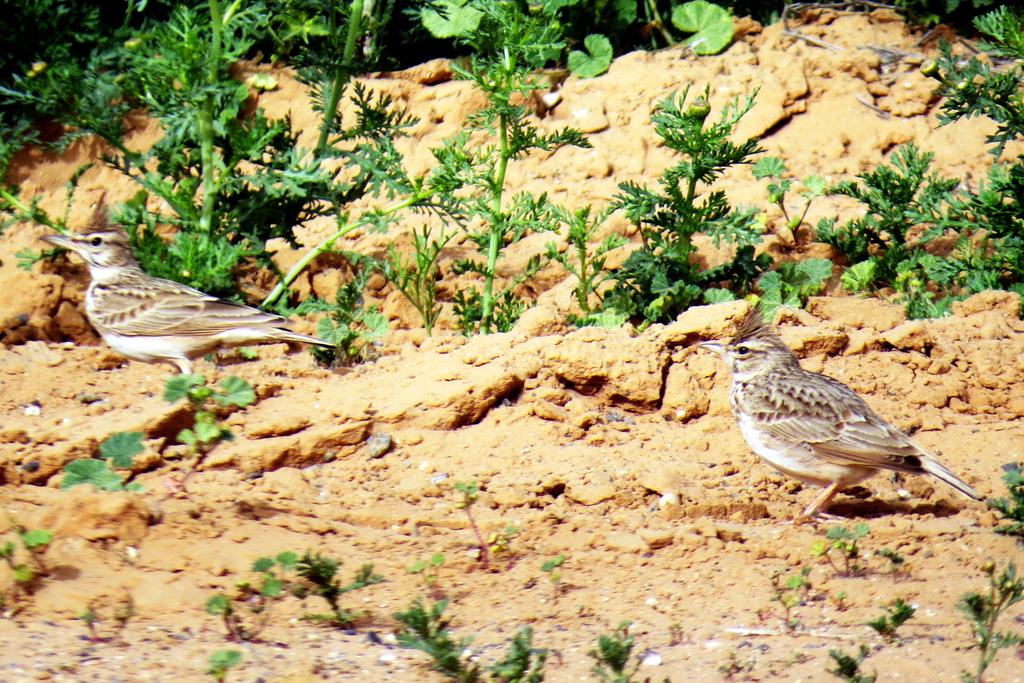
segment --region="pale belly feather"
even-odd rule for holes
[[[739,428],[752,450],[769,464],[781,472],[804,482],[822,486],[827,486],[838,481],[844,486],[858,483],[870,477],[876,472],[872,469],[855,466],[847,466],[831,463],[816,456],[810,448],[803,444],[786,444],[755,429],[751,419],[744,416],[738,416]]]

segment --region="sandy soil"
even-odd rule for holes
[[[44,558],[50,573],[22,612],[0,620],[0,681],[202,681],[209,653],[232,646],[245,658],[229,681],[438,680],[424,654],[395,647],[393,614],[430,590],[406,568],[438,551],[446,556],[435,591],[446,595],[455,632],[472,637],[471,653],[485,664],[497,660],[520,625],[532,625],[537,645],[553,650],[546,674],[550,681],[593,680],[589,653],[597,637],[627,618],[645,663],[640,675],[677,681],[718,681],[731,661],[738,669],[731,680],[828,681],[828,649],[872,648],[865,666],[882,680],[954,681],[975,659],[969,627],[954,607],[962,593],[984,587],[983,562],[1021,556],[1011,541],[993,534],[994,513],[922,478],[898,484],[881,475],[840,498],[833,511],[870,524],[863,577],[841,577],[810,551],[824,529],[787,523],[815,494],[758,462],[745,445],[728,410],[726,370],[696,343],[729,333],[743,303],[692,309],[671,325],[635,330],[570,329],[563,324],[573,283],[551,266],[536,285],[539,302],[510,333],[465,340],[447,326],[426,340],[408,306],[385,287],[375,291],[395,327],[373,361],[343,373],[320,369],[307,353],[280,345],[260,348],[256,361],[229,355],[199,370],[216,379],[235,373],[255,385],[260,400],[228,418],[238,438],[217,448],[181,493],[173,484],[183,465],[173,438],[188,416],[160,398],[169,369],[125,361],[100,344],[79,311],[87,275],[75,259],[27,273],[14,267],[14,252],[38,244],[39,226],[11,227],[0,246],[0,336],[0,502],[5,513],[0,532],[16,523],[51,529],[56,536]],[[623,180],[650,182],[672,161],[649,127],[652,104],[688,83],[712,83],[714,106],[760,87],[757,106],[742,126],[800,178],[816,172],[836,181],[873,168],[897,145],[911,140],[936,155],[935,169],[975,185],[987,164],[984,120],[938,128],[932,85],[916,68],[935,48],[892,16],[821,16],[800,30],[837,48],[828,49],[747,23],[747,33],[721,56],[697,59],[675,50],[625,55],[601,79],[566,81],[561,104],[539,126],[577,125],[590,135],[594,150],[564,150],[516,165],[512,182],[573,206],[605,203]],[[908,322],[898,305],[831,295],[784,316],[779,327],[808,367],[841,378],[986,496],[1003,494],[1001,465],[1024,460],[1024,336],[1016,296],[987,292],[959,305],[950,319]],[[341,560],[345,579],[370,562],[387,581],[343,597],[343,605],[368,613],[353,630],[307,624],[301,615],[324,608],[311,598],[276,603],[258,643],[233,643],[203,605],[212,594],[250,578],[253,559],[287,550],[323,552]],[[405,145],[412,172],[429,167],[428,148],[456,130],[480,97],[444,76],[442,63],[368,81],[396,96],[422,119]],[[63,464],[93,454],[104,437],[129,429],[147,435],[136,473],[143,494],[58,489]],[[27,151],[10,177],[53,212],[63,205],[62,185],[77,166],[102,150],[85,140],[59,159]],[[473,511],[485,536],[516,526],[509,550],[484,571],[453,482],[480,481],[481,497]],[[86,173],[71,218],[85,226],[98,199],[124,200],[135,188],[99,164]],[[808,567],[813,589],[793,614],[803,625],[793,633],[784,628],[770,577]],[[918,606],[898,645],[885,643],[864,625],[896,597]],[[281,72],[282,88],[260,100],[273,116],[291,112],[299,127],[314,128],[299,86]],[[111,642],[91,643],[76,616],[93,603],[104,635],[128,595],[137,615]],[[744,168],[721,183],[736,201],[764,204],[764,188]],[[765,245],[781,256],[828,255],[828,248],[771,234]],[[1011,650],[996,659],[991,681],[1024,681],[1019,658]],[[320,267],[300,288],[329,296],[342,275]],[[563,591],[556,596],[541,563],[564,554]],[[509,273],[552,238],[538,235],[512,252]],[[357,235],[347,248],[378,254],[392,237]],[[808,220],[848,210],[832,198],[815,203]],[[908,564],[895,576],[875,550],[899,551]],[[143,147],[159,133],[140,120],[131,143]],[[299,230],[309,245],[331,230],[326,221]],[[607,228],[629,234],[624,219],[614,217]],[[299,255],[282,250],[277,257],[286,266]]]

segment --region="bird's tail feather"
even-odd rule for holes
[[[311,336],[299,333],[286,329],[280,328],[276,328],[279,333],[276,338],[282,341],[286,341],[304,343],[325,347],[333,347],[336,345],[331,342]]]
[[[922,457],[921,462],[922,468],[927,472],[968,497],[975,500],[982,500],[982,497],[973,488],[936,460],[930,457]]]

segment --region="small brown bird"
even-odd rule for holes
[[[802,369],[798,358],[763,319],[757,308],[752,308],[742,321],[735,336],[727,343],[708,342],[700,345],[720,354],[727,361],[732,374],[731,405],[742,433],[752,450],[776,469],[803,482],[826,488],[804,511],[798,521],[821,515],[839,490],[865,480],[881,470],[932,475],[973,500],[982,500],[974,489],[913,443],[907,434],[888,423],[873,411],[853,390],[835,379]]]
[[[223,300],[176,282],[147,275],[140,267],[131,249],[127,234],[118,228],[101,228],[75,235],[48,235],[42,239],[75,252],[88,264],[91,279],[86,296],[86,314],[91,324],[111,347],[128,358],[150,363],[163,362],[175,365],[182,374],[190,374],[193,360],[219,349],[269,342],[299,342],[331,347],[331,343],[286,329],[287,318]]]

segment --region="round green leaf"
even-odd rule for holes
[[[30,549],[45,545],[51,542],[52,538],[52,532],[44,529],[27,530],[22,536],[22,540],[25,546]]]
[[[605,36],[598,34],[587,35],[584,41],[586,52],[575,50],[571,51],[568,58],[568,66],[570,71],[581,78],[593,78],[606,72],[610,66],[613,54],[613,50],[610,41]]]
[[[96,459],[79,459],[67,464],[64,468],[64,476],[61,482],[61,489],[67,489],[80,484],[91,484],[102,490],[116,491],[122,489],[123,477],[119,474],[110,469],[108,462]]]
[[[695,34],[686,40],[685,44],[698,54],[705,55],[717,54],[730,44],[734,33],[733,21],[727,10],[704,0],[694,0],[675,7],[672,14],[672,24],[681,31]]]

